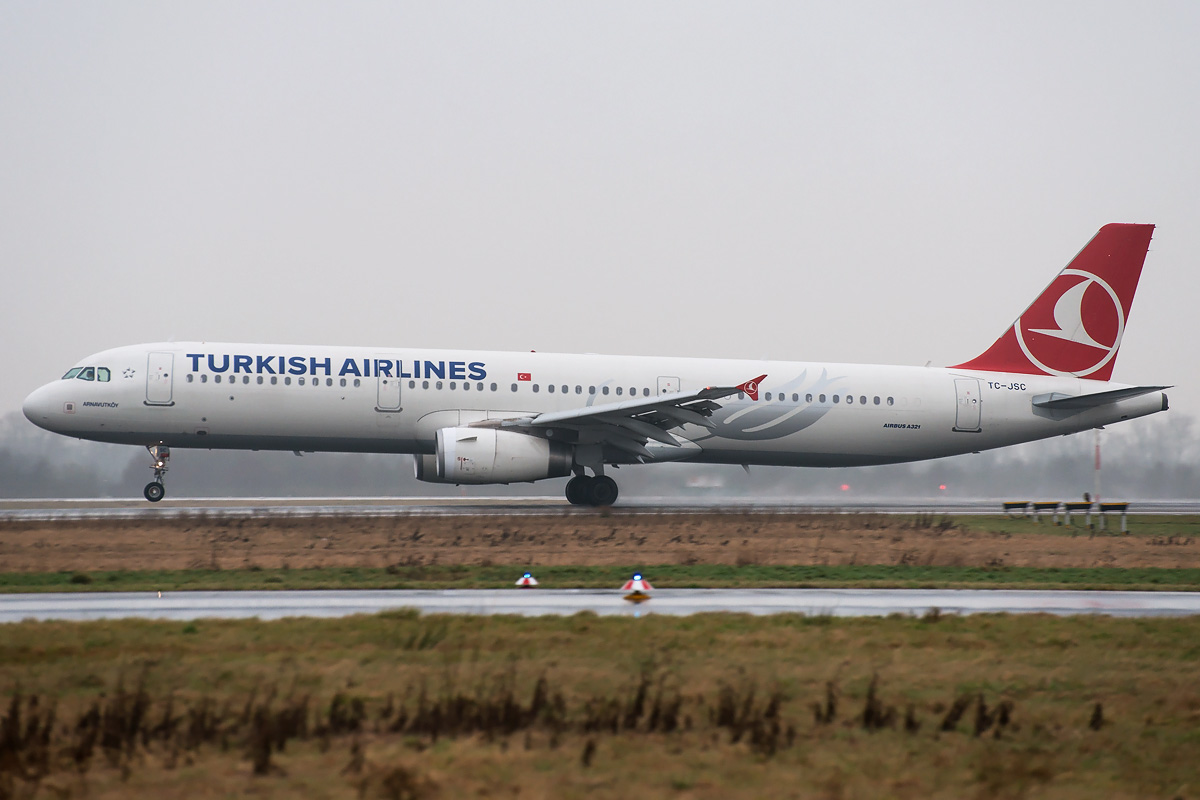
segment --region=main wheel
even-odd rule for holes
[[[165,495],[165,488],[162,483],[155,481],[146,485],[144,489],[144,495],[147,500],[151,502],[159,502]]]
[[[615,481],[611,478],[607,476],[601,476],[593,479],[590,489],[590,504],[596,506],[611,506],[616,500],[618,496],[618,487]]]
[[[573,505],[587,505],[590,501],[590,485],[593,480],[585,476],[575,476],[568,481],[565,491],[566,499]]]

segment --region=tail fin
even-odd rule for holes
[[[1072,376],[1106,381],[1110,379],[1154,228],[1151,224],[1110,224],[1104,226],[998,340],[983,354],[955,367],[1026,374]]]

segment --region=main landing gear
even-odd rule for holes
[[[566,489],[566,497],[569,502],[574,505],[610,506],[616,501],[618,494],[618,486],[612,478],[605,476],[590,477],[583,475],[577,475],[567,482]]]
[[[163,482],[163,477],[168,470],[167,463],[170,456],[169,446],[161,445],[146,446],[153,460],[151,467],[154,473],[154,480],[146,485],[144,489],[144,497],[151,502],[159,502],[165,495],[165,488]]]

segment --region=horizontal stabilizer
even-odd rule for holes
[[[1056,392],[1048,394],[1035,396],[1032,401],[1034,407],[1055,410],[1085,410],[1171,388],[1167,386],[1139,386],[1075,396],[1067,395]]]

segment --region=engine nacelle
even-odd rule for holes
[[[485,484],[527,482],[570,475],[573,459],[572,449],[566,444],[516,432],[485,428],[459,428],[442,428],[436,432],[436,455],[416,455],[416,478],[428,482],[463,484]]]

